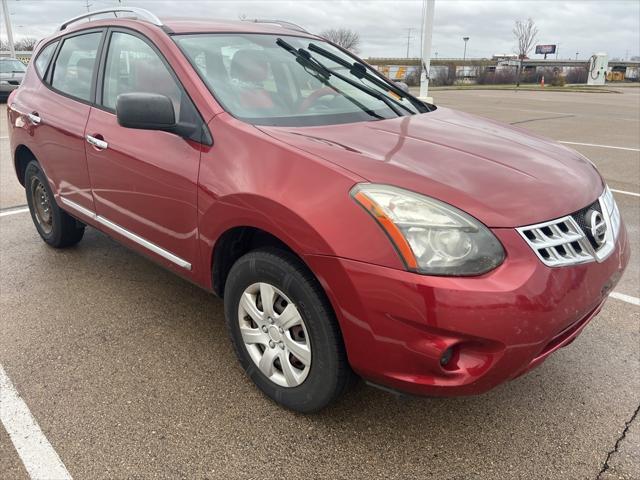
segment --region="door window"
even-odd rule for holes
[[[159,94],[169,97],[173,104],[177,119],[179,119],[184,94],[170,72],[156,52],[146,42],[135,36],[126,33],[114,32],[112,35],[107,56],[102,104],[107,108],[115,110],[118,95],[125,93],[152,93]]]
[[[96,57],[102,33],[96,32],[72,37],[65,40],[56,59],[51,83],[54,88],[62,92],[86,101],[90,100],[93,75],[96,64]]]

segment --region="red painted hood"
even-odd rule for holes
[[[595,167],[576,152],[554,142],[501,123],[445,108],[440,108],[430,113],[379,121],[316,127],[259,127],[262,131],[282,141],[348,169],[370,182],[394,185],[425,194],[451,204],[471,214],[490,227],[515,227],[553,219],[579,210],[594,201],[603,191],[603,182]]]

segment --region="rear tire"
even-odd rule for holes
[[[85,226],[57,206],[47,179],[36,160],[31,160],[25,170],[25,185],[27,200],[32,219],[39,234],[46,243],[55,248],[65,248],[76,244],[83,238]]]
[[[236,260],[227,278],[224,296],[226,320],[235,351],[245,372],[264,393],[280,405],[297,412],[308,413],[320,410],[338,398],[350,385],[353,375],[348,363],[340,331],[333,311],[317,280],[295,256],[279,249],[270,248],[253,251]]]

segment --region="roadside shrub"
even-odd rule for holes
[[[487,69],[482,69],[478,74],[476,78],[476,82],[481,85],[511,84],[515,82],[516,78],[516,73],[515,69],[497,69],[492,71]]]
[[[432,67],[432,76],[430,80],[434,86],[450,86],[454,84],[456,80],[456,68],[455,64],[449,64],[449,65],[442,67],[437,68],[437,70]]]
[[[541,78],[544,73],[540,72],[533,68],[527,69],[523,67],[520,79],[520,83],[527,83],[531,84],[540,82]],[[546,77],[545,75],[545,80],[552,77]]]
[[[571,67],[567,72],[565,76],[566,82],[572,84],[579,84],[587,82],[588,76],[587,68],[583,67]]]
[[[557,87],[562,87],[566,85],[565,77],[559,74],[552,79],[551,84],[552,86]]]
[[[409,86],[419,86],[420,84],[420,71],[418,70],[414,70],[409,73],[405,78],[405,83]]]

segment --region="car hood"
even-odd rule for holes
[[[258,127],[275,138],[341,166],[370,182],[394,185],[424,194],[456,206],[472,215],[490,227],[513,227],[537,223],[572,213],[592,203],[602,192],[604,184],[593,164],[576,152],[557,143],[501,123],[445,108],[440,108],[429,113],[378,121],[315,127]]]

